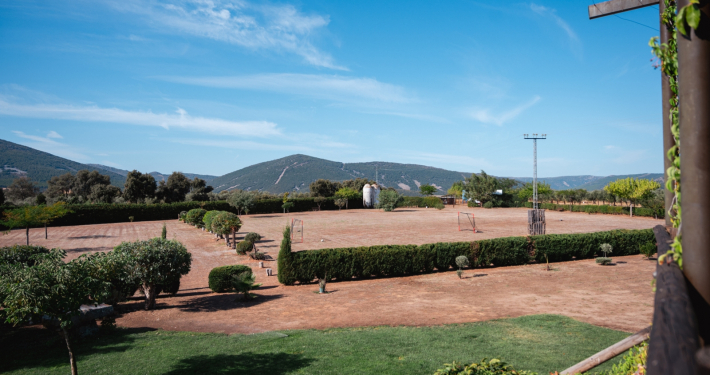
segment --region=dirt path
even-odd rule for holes
[[[589,260],[553,264],[555,271],[545,271],[544,266],[536,265],[474,270],[467,270],[464,279],[458,279],[454,271],[416,276],[330,283],[329,294],[317,295],[317,285],[283,286],[246,256],[239,256],[208,234],[186,224],[168,221],[168,237],[181,241],[193,254],[192,271],[183,278],[180,292],[174,297],[160,297],[155,311],[141,311],[141,301],[130,301],[123,305],[124,312],[118,320],[118,325],[130,327],[154,327],[172,330],[242,333],[289,329],[394,325],[437,325],[543,313],[561,314],[596,325],[628,331],[638,330],[651,323],[653,296],[650,285],[655,263],[640,256],[616,257],[616,266],[602,267]],[[479,233],[457,231],[457,210],[405,209],[390,213],[362,210],[245,216],[241,235],[254,230],[265,236],[259,247],[275,259],[283,228],[293,216],[304,220],[305,242],[294,244],[294,250],[381,244],[414,244],[525,235],[526,209],[464,209],[475,214]],[[163,222],[126,223],[50,228],[48,241],[43,238],[43,229],[31,230],[30,243],[66,249],[70,259],[89,252],[110,250],[122,241],[145,239],[159,235]],[[645,218],[547,211],[548,233],[576,233],[624,228],[633,229],[650,228],[663,221]],[[258,298],[248,303],[236,302],[234,294],[213,294],[207,287],[207,276],[212,268],[227,264],[248,264],[255,270],[258,282],[265,285],[257,291]],[[0,237],[0,247],[24,242],[24,230]],[[275,269],[275,260],[266,264]]]

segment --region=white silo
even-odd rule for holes
[[[379,198],[380,188],[378,185],[374,184],[372,186],[372,201],[373,207],[377,207],[377,204],[379,204]]]
[[[372,187],[370,184],[365,184],[363,188],[363,206],[367,208],[373,207],[372,206],[373,202]]]

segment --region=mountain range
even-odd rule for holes
[[[183,173],[189,178],[199,177],[215,188],[216,192],[233,189],[258,190],[279,193],[297,191],[308,192],[310,183],[318,179],[325,179],[339,181],[356,178],[366,178],[377,181],[382,186],[394,188],[406,195],[416,195],[421,184],[431,184],[438,188],[440,193],[444,192],[455,182],[470,176],[471,172],[461,172],[414,164],[406,164],[383,162],[344,163],[298,154],[252,165],[221,176],[190,173]],[[0,187],[6,187],[17,177],[28,176],[41,188],[47,188],[47,182],[51,177],[83,169],[96,170],[111,177],[112,184],[122,188],[129,171],[98,164],[82,164],[41,151],[0,139]],[[600,189],[609,182],[621,178],[631,177],[652,179],[663,182],[663,174],[659,173],[606,176],[594,176],[588,175],[538,178],[550,185],[552,189],[559,190],[580,188],[590,190]],[[168,173],[150,172],[158,181],[167,179]],[[530,182],[533,178],[525,177],[515,177],[522,182]]]

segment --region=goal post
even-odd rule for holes
[[[474,214],[472,213],[458,212],[458,231],[473,231],[475,234],[477,231]]]
[[[295,218],[292,218],[291,227],[291,240],[293,241],[298,240],[299,236],[302,244],[304,240],[303,231],[303,220]]]

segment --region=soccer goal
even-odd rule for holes
[[[300,241],[302,244],[304,239],[303,234],[303,220],[294,218],[292,218],[291,229],[291,240],[296,241],[300,236]]]
[[[473,213],[458,212],[458,231],[472,231],[475,233],[477,232],[474,215]]]

